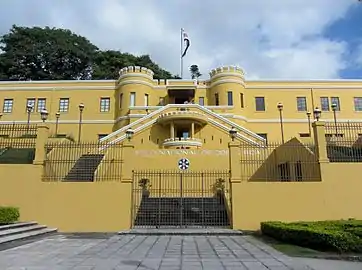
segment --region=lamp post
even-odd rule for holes
[[[27,134],[29,131],[30,125],[30,121],[31,113],[33,109],[33,106],[29,104],[27,106]]]
[[[60,112],[57,112],[55,115],[56,119],[55,134],[57,137],[58,133],[58,128],[59,124]]]
[[[134,130],[130,129],[127,129],[126,132],[126,137],[128,140],[129,142],[131,140],[134,134]]]
[[[46,120],[47,120],[48,116],[48,111],[45,109],[43,109],[43,111],[42,109],[40,113],[41,119],[43,122],[44,124]]]
[[[311,136],[311,112],[309,111],[306,113],[308,121],[308,126],[309,136]]]
[[[233,126],[229,131],[229,135],[232,141],[234,141],[236,137],[237,133],[237,131]]]
[[[277,105],[277,109],[279,110],[280,126],[281,130],[282,143],[284,144],[284,135],[283,120],[283,116],[282,112],[283,110],[283,104],[279,102]]]
[[[84,108],[85,107],[83,103],[80,103],[78,107],[79,107],[79,123],[78,138],[78,142],[80,142],[81,138],[82,122],[82,120]]]
[[[319,120],[321,116],[321,110],[317,107],[316,107],[313,112],[314,114],[314,118],[316,121],[320,121]]]
[[[336,115],[337,105],[336,103],[332,103],[331,106],[333,113],[334,120],[335,130],[335,134],[337,138],[338,132],[337,122]]]

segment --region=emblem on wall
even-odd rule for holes
[[[189,168],[190,162],[187,158],[183,158],[178,161],[178,166],[180,170],[187,170]]]

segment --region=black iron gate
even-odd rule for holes
[[[229,171],[180,171],[148,170],[146,171],[133,171],[133,178],[132,205],[132,217],[133,227],[150,227],[154,228],[163,227],[230,227],[230,210],[231,208],[229,186]]]

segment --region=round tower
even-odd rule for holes
[[[239,115],[243,114],[244,109],[245,105],[245,99],[244,95],[245,89],[244,72],[240,67],[234,66],[223,66],[211,70],[210,75],[210,88],[208,100],[210,101],[208,105],[233,106],[233,109],[229,111]]]
[[[117,91],[118,106],[117,111],[117,117],[121,117],[125,116],[129,114],[129,108],[133,106],[146,106],[150,105],[150,101],[152,96],[153,84],[153,78],[154,72],[148,68],[136,66],[131,66],[123,68],[119,71],[119,75]],[[123,126],[129,123],[128,119],[127,121],[120,121],[118,126]]]

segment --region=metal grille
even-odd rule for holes
[[[231,206],[229,188],[229,171],[185,171],[175,171],[149,170],[147,171],[133,171],[133,178],[132,207],[132,223],[134,227],[149,227],[153,228],[168,227],[176,227],[180,228],[189,227],[230,227],[230,212]]]
[[[37,125],[9,124],[0,124],[0,163],[13,164],[30,164],[33,162],[35,155],[35,148],[37,133]]]
[[[256,146],[248,144],[244,144],[240,145],[240,157],[241,177],[243,181],[258,182],[263,182],[272,181],[276,182],[309,181],[321,181],[317,158],[314,144],[303,144],[296,139],[292,139],[286,143],[268,142],[268,145],[260,146]]]
[[[346,122],[348,123],[326,123],[325,128],[326,137],[327,145],[327,151],[328,157],[331,162],[362,162],[362,123]]]
[[[52,182],[60,181],[69,182],[83,182],[106,181],[120,181],[122,172],[122,145],[118,144],[113,145],[106,150],[108,151],[103,151],[100,149],[106,145],[98,142],[86,142],[76,143],[69,141],[70,142],[54,143],[49,143],[45,145],[47,154],[43,174],[43,181]]]

